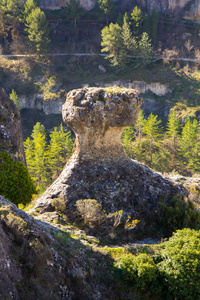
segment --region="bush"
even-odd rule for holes
[[[136,256],[131,255],[133,254],[128,254],[121,258],[119,262],[119,267],[121,268],[122,272],[123,280],[127,281],[128,284],[136,287],[141,290],[154,290],[155,287],[157,283],[158,271],[157,267],[153,260],[149,258],[147,254],[143,253]]]
[[[76,208],[78,212],[82,218],[85,224],[91,227],[100,226],[100,225],[105,219],[105,213],[103,212],[101,204],[96,200],[94,199],[87,199],[83,200],[78,200],[76,203]]]
[[[35,187],[33,182],[24,164],[14,160],[15,159],[11,159],[10,155],[6,152],[0,152],[0,194],[2,195],[12,202],[17,205],[20,203],[24,204],[24,205],[30,202],[32,197],[32,194],[36,193]]]
[[[163,277],[164,277],[165,283],[168,287],[168,294],[169,299],[189,299],[191,300],[200,299],[200,231],[197,231],[185,228],[184,230],[179,230],[166,242],[164,250],[162,250],[161,255],[163,260],[157,265]]]

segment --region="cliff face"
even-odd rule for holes
[[[0,89],[0,151],[7,151],[11,156],[12,157],[25,163],[25,158],[23,144],[22,131],[19,111],[18,110],[14,103],[6,96],[2,89]]]
[[[122,0],[120,5],[128,6],[133,5],[133,6],[137,4],[142,7],[146,10],[150,12],[154,8],[156,8],[158,12],[163,13],[168,13],[179,14],[181,10],[184,15],[185,13],[187,17],[188,18],[199,18],[200,14],[200,5],[199,0],[193,0],[195,1],[187,0],[139,0],[133,1],[131,5],[127,0]],[[40,0],[40,4],[42,9],[47,9],[56,10],[66,6],[66,4],[70,1],[68,0]],[[81,5],[84,9],[88,11],[94,8],[97,2],[96,0],[80,0]],[[186,7],[187,4],[187,12],[183,12],[183,11]]]
[[[40,5],[42,9],[46,9],[55,10],[61,9],[61,8],[66,6],[67,3],[69,3],[69,0],[40,0]],[[94,8],[95,4],[96,4],[96,0],[80,0],[80,3],[83,8],[88,11]]]

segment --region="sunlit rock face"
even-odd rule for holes
[[[23,144],[22,132],[20,116],[19,112],[13,101],[10,100],[3,91],[4,90],[0,89],[0,151],[7,151],[11,156],[11,157],[16,159],[25,163],[25,158]]]
[[[122,131],[127,126],[135,124],[139,113],[140,105],[142,102],[135,90],[131,89],[122,89],[111,87],[109,88],[91,88],[74,90],[68,93],[66,101],[63,107],[63,118],[65,122],[76,134],[75,149],[71,158],[67,163],[63,171],[57,179],[38,200],[35,208],[42,212],[47,211],[52,209],[52,200],[60,195],[64,197],[67,209],[70,211],[79,199],[96,199],[107,212],[114,212],[122,209],[134,218],[142,220],[140,224],[147,226],[152,219],[151,225],[153,225],[153,216],[160,200],[167,201],[171,198],[174,193],[184,194],[184,190],[179,185],[175,185],[168,179],[163,178],[160,174],[140,163],[130,159],[126,156],[120,141]]]
[[[87,160],[98,161],[102,159],[114,159],[118,160],[125,156],[124,150],[121,141],[121,135],[125,127],[136,123],[139,111],[141,101],[138,96],[135,90],[128,89],[104,88],[106,89],[96,88],[91,88],[87,89],[81,89],[72,91],[68,93],[67,98],[62,111],[64,121],[76,134],[76,150],[73,156],[82,161]]]

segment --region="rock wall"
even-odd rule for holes
[[[21,109],[27,108],[36,109],[42,110],[45,114],[61,114],[62,112],[62,105],[64,104],[65,100],[60,99],[59,101],[57,100],[51,99],[53,100],[44,101],[42,96],[40,94],[37,94],[33,95],[21,95],[19,98],[21,102]],[[113,86],[124,87],[132,89],[134,89],[140,94],[151,92],[155,95],[158,96],[163,96],[167,94],[172,92],[168,84],[160,84],[159,82],[149,83],[149,84],[143,81],[125,81],[119,80],[117,81],[110,82],[107,84],[100,83],[97,85],[104,86]],[[149,107],[149,100],[147,101],[144,101],[142,110],[146,108],[146,104],[148,102],[147,106]],[[151,112],[152,112],[156,113],[154,108]],[[155,104],[155,100],[152,100],[154,103]],[[159,107],[158,109],[157,110],[159,111]]]
[[[11,156],[12,157],[25,163],[25,157],[23,145],[22,131],[19,111],[18,110],[14,103],[6,96],[2,89],[0,89],[0,151],[7,151]]]
[[[151,12],[153,8],[156,8],[158,12],[163,13],[168,13],[179,14],[182,10],[182,13],[185,7],[185,6],[191,3],[191,7],[189,8],[189,12],[187,12],[187,16],[191,18],[199,18],[200,14],[200,5],[199,0],[193,0],[195,1],[187,0],[137,0],[133,1],[130,5],[130,2],[126,0],[122,0],[120,5],[124,6],[125,7],[133,6],[137,4],[142,7],[149,12]],[[63,8],[61,7],[65,7],[68,2],[69,4],[69,0],[39,0],[41,8],[44,9],[57,10]],[[88,11],[94,8],[97,2],[96,0],[80,0],[81,6]]]
[[[40,1],[40,5],[42,9],[44,9],[57,10],[62,8],[66,6],[67,3],[69,3],[69,0],[38,0]],[[96,4],[96,0],[80,0],[80,3],[83,8],[88,11],[92,9],[93,9]]]

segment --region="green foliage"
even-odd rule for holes
[[[155,287],[157,282],[159,273],[158,274],[158,269],[156,265],[152,259],[148,257],[148,255],[144,253],[143,253],[136,256],[129,254],[125,255],[120,259],[118,263],[118,267],[122,270],[122,276],[124,281],[130,285],[134,286],[135,287],[141,291],[146,290],[154,290]]]
[[[103,28],[101,33],[102,39],[101,46],[103,47],[101,51],[104,52],[108,52],[109,54],[106,58],[107,60],[108,58],[113,66],[117,66],[119,65],[118,58],[119,53],[121,50],[123,46],[123,41],[121,31],[122,30],[120,26],[117,24],[110,23],[110,25]]]
[[[98,0],[98,3],[101,10],[103,10],[105,15],[106,15],[107,21],[107,26],[108,24],[108,18],[114,8],[114,1],[112,0]]]
[[[140,66],[145,67],[151,63],[153,59],[153,51],[149,37],[147,33],[143,33],[139,41],[138,40],[138,36],[133,36],[131,31],[128,16],[126,12],[123,19],[123,24],[121,28],[119,24],[116,24],[111,23],[110,25],[103,28],[101,33],[102,39],[101,46],[103,47],[102,52],[108,52],[109,55],[105,58],[110,60],[112,66],[121,69],[132,64],[136,67]]]
[[[25,3],[21,0],[0,0],[0,19],[1,23],[0,30],[0,34],[4,39],[8,39],[10,33],[11,35],[12,40],[13,40],[17,39],[19,35],[20,31],[20,23],[23,17],[22,16],[24,4]]]
[[[10,158],[10,155],[6,152],[0,152],[0,194],[4,196],[9,200],[18,205],[19,203],[26,204],[30,202],[32,197],[32,194],[36,193],[36,192],[32,179],[31,179],[27,170],[23,163],[21,163]]]
[[[162,261],[157,265],[160,271],[165,280],[165,284],[168,288],[168,294],[169,298],[183,299],[187,299],[194,300],[200,298],[200,231],[197,231],[185,228],[185,229],[177,231],[165,244],[165,246],[161,253]],[[165,294],[167,297],[167,289]]]
[[[128,126],[124,131],[122,134],[122,138],[121,138],[123,146],[124,146],[126,153],[130,158],[132,154],[132,143],[134,136],[134,127],[132,126]]]
[[[66,162],[72,154],[73,141],[70,135],[70,132],[66,132],[61,124],[59,129],[55,128],[50,134],[50,140],[49,145],[47,144],[46,133],[45,127],[41,123],[37,122],[32,131],[31,138],[32,139],[28,138],[24,143],[26,158],[28,169],[34,181],[37,185],[38,191],[43,191],[48,184],[58,177]]]
[[[33,0],[27,0],[24,6],[24,10],[23,14],[24,22],[26,22],[26,18],[30,15],[33,10],[37,8],[35,7],[38,7],[38,5],[37,1]]]
[[[130,128],[127,128],[122,135],[122,142],[125,148],[126,153],[129,157],[134,158],[161,172],[170,172],[174,171],[184,175],[190,175],[200,171],[200,128],[199,123],[196,119],[187,121],[181,128],[180,124],[180,120],[177,116],[175,110],[173,110],[169,115],[168,122],[164,133],[160,125],[161,121],[157,119],[157,116],[150,114],[147,120],[144,119],[144,115],[142,111],[140,111],[137,122],[134,128],[131,129],[131,138],[129,138],[129,132]]]
[[[9,96],[10,98],[15,104],[20,111],[21,104],[21,101],[19,99],[17,94],[13,88],[12,91]]]
[[[151,63],[153,59],[153,49],[151,43],[151,42],[147,33],[145,31],[142,35],[138,45],[139,50],[138,51],[140,52],[138,52],[140,56],[140,66],[145,67]]]
[[[30,41],[30,45],[35,48],[35,50],[39,53],[48,49],[49,41],[50,43],[48,25],[45,14],[44,13],[39,7],[35,7],[37,8],[31,10],[30,14],[28,14],[25,20],[25,24],[26,28],[25,32],[27,33],[29,41]]]
[[[176,230],[179,229],[186,227],[197,227],[200,223],[200,212],[195,209],[194,205],[189,199],[187,203],[183,200],[181,196],[177,195],[174,195],[171,200],[170,203],[165,203],[162,201],[159,202],[160,207],[158,210],[158,215],[160,216],[161,220],[161,226],[167,235]]]
[[[150,257],[146,254],[140,254],[136,256],[129,254],[122,255],[116,258],[117,262],[116,265],[121,271],[121,279],[127,288],[136,289],[139,295],[141,295],[142,299],[174,299],[181,300],[185,299],[192,300],[200,299],[200,231],[197,231],[185,228],[185,229],[176,231],[170,239],[163,244],[163,249],[159,250],[153,258]]]
[[[55,87],[56,85],[56,80],[55,76],[49,76],[51,77],[46,76],[45,78],[45,82],[37,82],[36,85],[39,86],[40,92],[42,93],[44,101],[47,101],[53,99],[57,99],[59,95],[56,93],[52,91]]]
[[[138,36],[140,27],[143,19],[141,9],[136,6],[135,6],[131,14],[131,18],[133,22],[133,28],[134,32],[136,35],[137,36]]]
[[[195,172],[199,170],[200,160],[200,150],[199,152],[200,146],[200,126],[196,119],[193,121],[187,121],[184,127],[183,128],[180,143],[180,154],[184,159],[184,164],[186,164],[189,169],[193,172]]]

